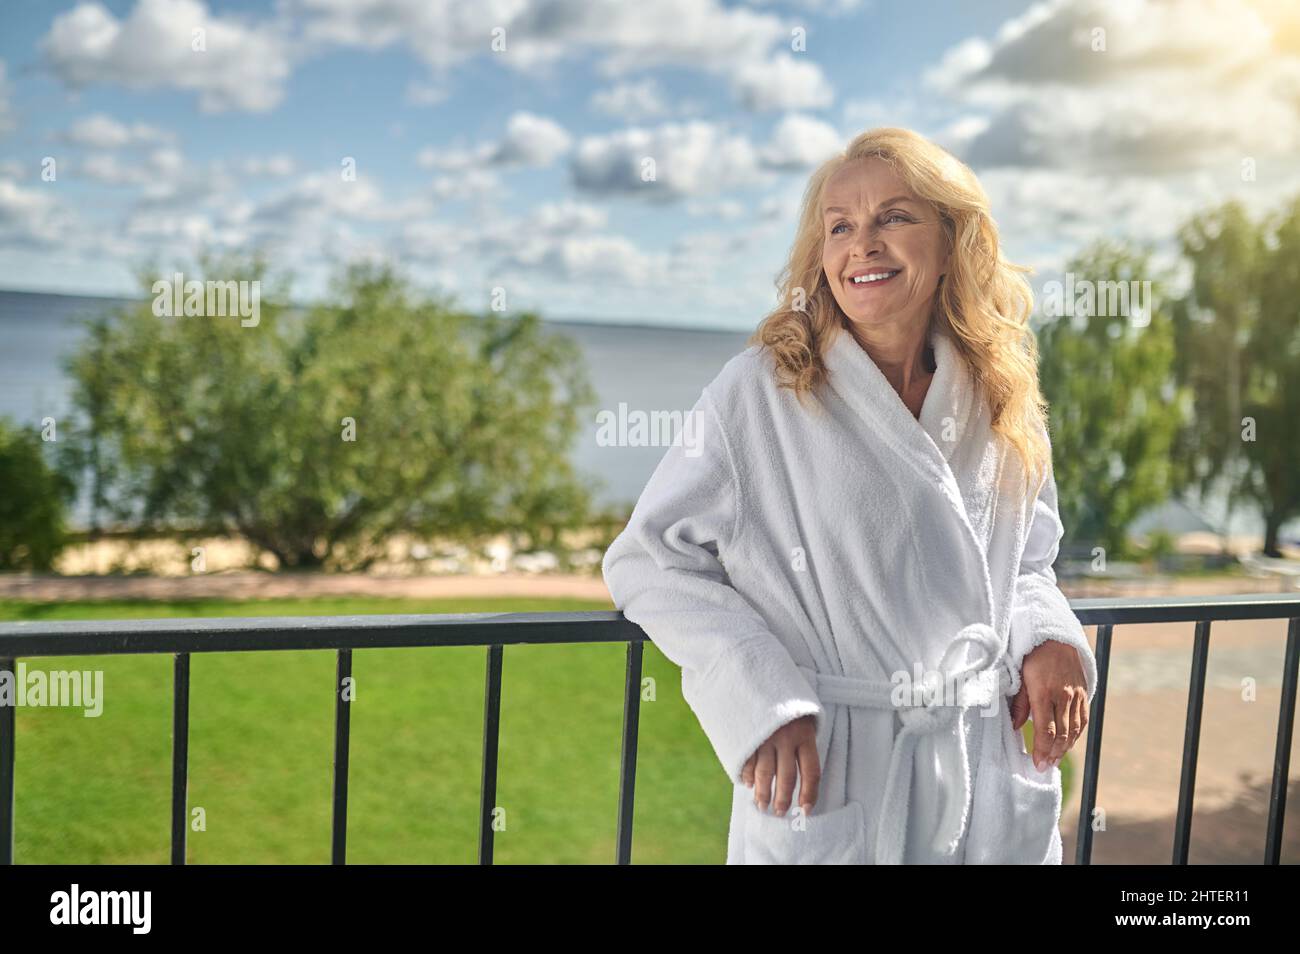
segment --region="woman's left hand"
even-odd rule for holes
[[[1021,686],[1010,707],[1013,728],[1019,731],[1031,715],[1034,722],[1032,759],[1039,771],[1058,764],[1061,758],[1083,734],[1088,722],[1088,708],[1085,673],[1076,649],[1067,643],[1048,639],[1024,656],[1021,673]]]

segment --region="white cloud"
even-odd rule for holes
[[[166,186],[176,180],[184,166],[184,159],[177,150],[169,148],[153,150],[143,160],[135,159],[124,161],[116,153],[108,152],[88,153],[80,162],[70,162],[73,173],[107,185]]]
[[[505,190],[496,174],[487,170],[476,168],[466,168],[457,170],[435,178],[430,186],[432,195],[439,199],[448,200],[504,194]]]
[[[507,122],[506,130],[501,140],[495,143],[483,143],[473,148],[453,147],[426,147],[416,156],[420,167],[452,171],[465,170],[482,166],[515,167],[549,165],[569,150],[573,140],[562,127],[550,119],[521,111],[512,115]]]
[[[782,118],[774,130],[770,142],[761,152],[764,163],[771,168],[794,171],[809,169],[843,150],[847,143],[834,127],[820,120],[800,114],[789,114]]]
[[[772,5],[777,3],[814,13],[830,16],[843,16],[860,10],[864,5],[865,0],[745,0],[750,4],[756,6]]]
[[[98,149],[113,149],[142,144],[173,141],[174,137],[171,133],[143,123],[127,125],[103,113],[96,113],[77,120],[61,135],[62,139],[73,144]]]
[[[832,104],[834,97],[834,91],[817,62],[805,59],[797,59],[788,52],[784,52],[768,60],[747,63],[740,70],[733,84],[742,103],[746,108],[756,111],[768,111],[824,108]]]
[[[24,189],[12,181],[0,177],[0,246],[24,248],[62,248],[76,232],[72,227],[70,214],[44,188]]]
[[[507,273],[514,269],[523,268],[535,270],[552,278],[595,285],[612,284],[623,286],[651,286],[663,280],[667,263],[665,254],[644,252],[634,242],[623,236],[605,234],[589,236],[559,236],[538,238],[518,249],[512,249],[500,266]]]
[[[572,161],[573,182],[579,189],[597,194],[638,196],[663,201],[724,191],[732,188],[766,181],[758,152],[748,139],[700,119],[686,123],[667,123],[652,129],[634,128],[583,138],[576,147]],[[647,177],[653,168],[653,180]]]
[[[571,163],[574,186],[591,194],[622,195],[666,202],[721,193],[749,186],[770,184],[773,172],[797,171],[809,168],[843,149],[845,142],[834,128],[815,118],[791,113],[777,124],[770,141],[760,149],[747,138],[720,125],[698,120],[681,123],[667,123],[649,129],[636,127],[583,138],[575,149]]]
[[[773,51],[788,44],[792,27],[801,23],[766,12],[724,5],[720,0],[659,0],[645,5],[616,0],[482,0],[470,4],[460,0],[291,0],[289,7],[303,19],[305,36],[311,44],[353,46],[373,50],[402,43],[439,75],[473,56],[488,55],[505,67],[527,74],[540,74],[558,62],[595,56],[597,70],[606,77],[618,77],[659,67],[691,69],[716,75],[731,84],[745,106],[762,110],[820,108],[834,97],[820,68],[812,62],[796,62],[787,54],[772,57]],[[491,43],[497,30],[506,43],[504,49],[492,50]],[[847,0],[827,0],[825,8],[843,7]],[[646,119],[661,112],[644,112]]]
[[[300,178],[287,188],[256,204],[249,217],[249,221],[259,226],[269,235],[290,235],[305,234],[309,229],[328,224],[331,220],[386,221],[402,221],[428,212],[428,206],[417,201],[396,202],[384,197],[379,188],[371,179],[360,175],[354,181],[346,181],[337,173],[313,173]]]
[[[985,133],[991,124],[987,116],[975,115],[963,115],[949,122],[933,136],[933,140],[958,156],[965,154],[971,142]]]
[[[532,211],[527,227],[550,233],[563,234],[593,230],[604,227],[608,219],[608,211],[601,207],[573,200],[544,203]]]
[[[668,274],[668,256],[641,250],[630,238],[601,231],[607,226],[608,214],[603,208],[570,199],[542,204],[519,216],[506,214],[479,216],[466,223],[452,224],[428,218],[405,223],[393,243],[395,252],[404,260],[448,267],[459,265],[461,274],[479,276],[487,285],[506,283],[516,296],[524,290],[527,275],[551,283],[614,284],[626,288],[649,288]],[[539,293],[540,285],[527,284],[532,293]]]
[[[994,39],[970,38],[952,47],[926,75],[926,85],[985,115],[969,115],[946,133],[965,159],[975,167],[1019,166],[1150,175],[1237,164],[1243,157],[1287,157],[1300,153],[1300,13],[1285,5],[1230,3],[1225,0],[1082,0],[1047,0],[1002,25]]]
[[[1201,71],[1229,73],[1271,53],[1273,31],[1257,6],[1232,0],[1047,0],[1028,9],[1025,13],[1004,23],[991,43],[975,38],[958,45],[945,57],[944,65],[931,73],[932,83],[951,90],[973,83],[1088,85],[1134,79],[1134,72],[1146,75],[1172,70],[1189,75]],[[1226,30],[1234,37],[1230,44],[1223,41]]]
[[[666,115],[668,110],[662,91],[654,80],[648,78],[638,82],[619,83],[607,89],[597,91],[591,96],[589,105],[594,110],[631,122]]]
[[[201,0],[139,0],[123,20],[92,0],[57,16],[40,46],[51,68],[69,87],[80,88],[96,84],[112,84],[138,89],[174,89],[198,92],[200,107],[206,111],[238,110],[261,111],[271,109],[280,101],[291,64],[286,43],[273,23],[254,24],[213,14]]]
[[[506,134],[490,158],[491,164],[506,166],[546,166],[564,154],[570,147],[572,139],[564,129],[551,120],[525,112],[517,112],[508,119]]]

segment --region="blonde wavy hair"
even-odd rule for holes
[[[769,349],[775,361],[779,386],[792,389],[801,403],[827,377],[823,348],[847,319],[834,297],[822,264],[824,236],[822,206],[825,185],[836,172],[855,159],[878,158],[887,162],[916,195],[937,207],[952,251],[949,269],[938,284],[930,323],[949,333],[988,402],[994,432],[1002,436],[1019,455],[1029,486],[1040,487],[1051,459],[1047,435],[1047,404],[1039,390],[1037,344],[1028,322],[1034,298],[1025,274],[1032,270],[1004,260],[987,196],[972,170],[942,147],[909,129],[885,127],[866,131],[816,170],[805,188],[796,236],[787,263],[776,278],[780,304],[764,318],[747,343]]]

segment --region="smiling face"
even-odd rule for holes
[[[823,267],[834,297],[850,322],[867,327],[895,324],[903,327],[928,321],[939,278],[950,267],[946,236],[936,207],[918,197],[885,161],[875,157],[850,161],[828,180],[822,197]]]

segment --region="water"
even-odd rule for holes
[[[743,349],[749,332],[707,331],[554,321],[544,323],[547,329],[572,336],[584,354],[597,402],[570,455],[577,470],[605,482],[596,499],[600,505],[629,505],[636,500],[666,447],[601,447],[597,442],[596,413],[604,408],[616,412],[621,401],[634,410],[688,411],[728,359]],[[82,335],[80,321],[122,304],[124,300],[0,291],[0,415],[36,426],[47,415],[61,421],[71,410],[70,382],[62,367],[62,357],[75,349]],[[73,523],[84,524],[89,514],[82,500],[72,513]]]

